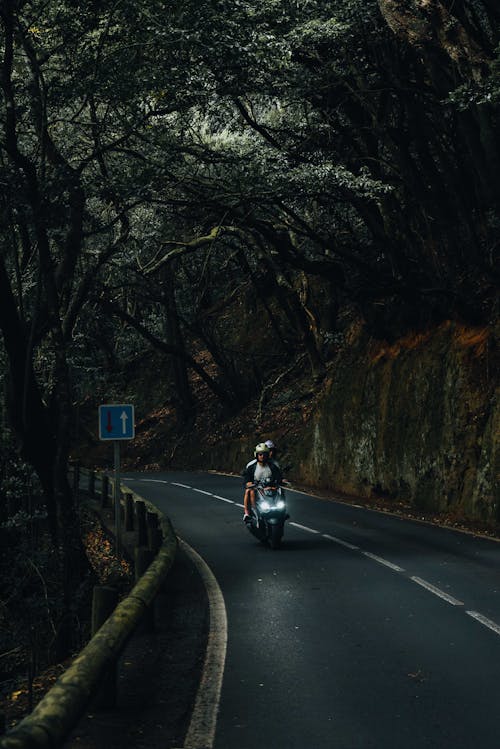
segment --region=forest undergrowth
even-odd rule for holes
[[[90,565],[90,572],[73,613],[78,622],[77,630],[79,635],[71,655],[57,663],[52,648],[58,601],[36,591],[36,580],[19,579],[20,594],[17,598],[13,589],[2,605],[0,647],[0,719],[8,730],[29,714],[67,668],[89,640],[91,633],[92,590],[94,585],[112,585],[122,598],[132,586],[133,577],[130,562],[125,558],[117,558],[114,549],[113,539],[97,513],[82,502],[80,509],[80,524],[82,539]],[[50,546],[48,535],[41,525],[37,540],[37,554],[44,554]],[[23,566],[26,572],[30,566],[30,556],[27,552],[16,571],[21,575]],[[44,615],[34,619],[40,599],[45,601]],[[25,599],[27,585],[33,588],[32,597]],[[2,565],[8,561],[2,554]]]

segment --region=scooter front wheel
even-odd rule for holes
[[[269,543],[272,549],[276,550],[280,548],[281,543],[283,534],[283,529],[281,525],[271,525],[270,530],[269,539]]]

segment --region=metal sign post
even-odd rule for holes
[[[114,506],[115,528],[116,550],[118,556],[121,551],[121,498],[120,475],[120,442],[117,440],[114,441]]]
[[[121,497],[120,474],[120,441],[134,439],[135,433],[134,406],[127,404],[107,404],[99,406],[99,439],[104,440],[112,440],[114,444],[114,508],[116,551],[118,555],[121,551]]]

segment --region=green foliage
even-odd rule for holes
[[[486,325],[497,316],[497,265],[500,178],[499,111],[500,71],[500,14],[492,2],[439,3],[440,12],[430,16],[432,4],[364,0],[250,1],[83,0],[4,0],[0,12],[0,362],[6,373],[1,419],[11,424],[16,439],[4,430],[0,468],[3,602],[15,616],[25,597],[31,601],[22,637],[29,644],[31,621],[43,616],[48,634],[60,613],[61,598],[71,616],[71,594],[63,588],[50,546],[36,546],[33,533],[44,512],[56,547],[62,537],[70,569],[79,569],[71,550],[79,545],[66,473],[74,405],[120,397],[119,370],[140,360],[151,345],[163,352],[165,364],[158,372],[159,391],[171,393],[181,432],[191,425],[197,408],[188,369],[213,393],[227,413],[259,391],[292,350],[306,357],[314,378],[322,376],[323,359],[336,350],[336,313],[341,304],[355,305],[373,335],[387,339],[450,317]],[[27,463],[20,464],[14,442]],[[33,469],[41,485],[34,489]]]
[[[53,552],[41,539],[40,529],[44,527],[47,517],[38,483],[32,469],[20,460],[14,449],[11,434],[5,429],[1,434],[0,470],[0,650],[2,654],[20,650],[35,668],[39,657],[47,659],[47,653],[54,638],[54,630],[61,604],[57,570]]]
[[[5,527],[14,527],[22,525],[32,515],[27,512],[25,501],[26,497],[40,496],[40,487],[32,468],[21,459],[16,451],[12,433],[5,425],[0,434],[0,522],[6,524]],[[43,510],[36,513],[43,517]]]
[[[248,267],[260,280],[271,273],[292,298],[303,271],[326,278],[340,299],[357,303],[376,335],[395,335],[406,327],[455,316],[477,321],[492,317],[498,186],[498,62],[499,20],[490,3],[477,1],[448,9],[443,29],[410,3],[406,14],[390,13],[385,2],[268,0],[263,3],[211,1],[174,4],[159,0],[79,3],[77,13],[71,0],[30,1],[12,7],[13,64],[2,108],[1,253],[23,329],[29,332],[28,357],[55,424],[64,380],[67,400],[106,390],[106,371],[137,354],[144,344],[141,335],[103,312],[101,301],[111,302],[160,340],[174,313],[165,309],[164,273],[173,279],[182,343],[190,347],[194,336],[211,336],[224,349],[216,313],[203,323],[204,311],[250,283]],[[293,325],[298,339],[306,334],[291,306],[281,300],[277,326]],[[238,367],[227,351],[216,350],[221,366]],[[9,40],[9,13],[3,15],[4,51]],[[9,130],[8,105],[15,108],[15,131]],[[213,243],[202,240],[220,226]],[[333,332],[327,328],[316,334],[324,339]],[[459,43],[445,31],[454,27]],[[231,270],[223,279],[220,266]]]

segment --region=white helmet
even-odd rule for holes
[[[266,443],[260,443],[256,445],[254,452],[254,455],[256,458],[258,453],[263,453],[268,455],[269,457],[269,448]]]

